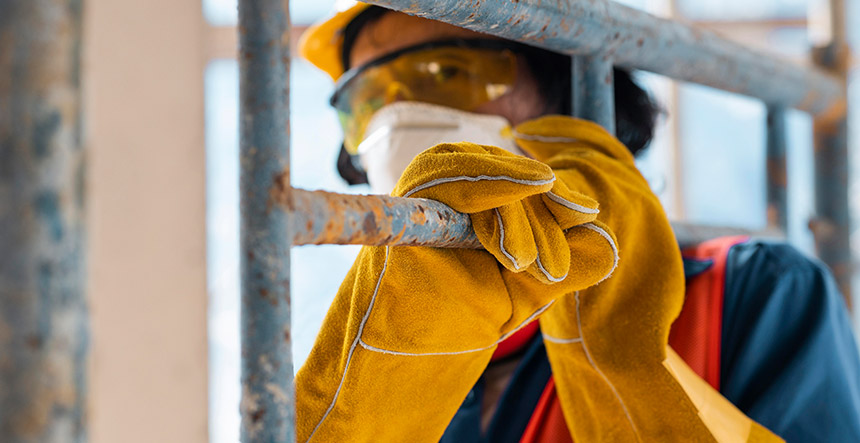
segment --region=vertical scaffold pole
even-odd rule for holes
[[[615,123],[614,69],[611,57],[603,55],[596,55],[592,56],[574,56],[572,70],[572,114],[577,117],[596,122],[613,134],[616,132]]]
[[[290,238],[286,211],[273,210],[278,190],[289,186],[289,17],[287,0],[239,0],[240,76],[240,181],[241,221],[242,363],[241,438],[243,442],[292,442],[295,438],[295,413],[290,325]]]
[[[81,92],[80,83],[82,0],[0,0],[0,441],[9,443],[62,442],[82,442],[86,440],[86,364],[88,348],[88,330],[85,291],[85,156],[82,140]]]
[[[853,270],[850,244],[851,222],[849,208],[849,172],[847,106],[847,99],[830,111],[816,117],[814,124],[814,136],[816,219],[811,222],[819,256],[832,270],[849,306],[852,306],[851,281]],[[847,43],[846,22],[847,18],[844,0],[830,0],[828,22],[820,25],[827,28],[822,32],[829,37],[826,44],[813,49],[814,63],[836,75],[847,89],[847,81],[850,56],[850,49]]]
[[[787,139],[786,114],[785,109],[780,107],[769,107],[767,113],[767,133],[766,138],[767,163],[766,167],[767,187],[767,222],[769,228],[779,228],[783,233],[788,233],[787,194]]]

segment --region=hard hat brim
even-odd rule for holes
[[[314,24],[301,36],[298,47],[301,56],[318,68],[327,73],[335,82],[344,72],[342,61],[342,55],[344,40],[343,31],[349,23],[371,5],[359,2],[351,2],[352,4],[342,8],[324,21]]]

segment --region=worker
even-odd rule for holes
[[[301,42],[303,55],[338,81],[332,103],[340,115],[345,140],[337,167],[350,182],[367,181],[377,193],[435,199],[469,215],[483,251],[389,246],[363,248],[337,294],[310,355],[296,377],[298,441],[780,441],[860,441],[860,362],[843,301],[825,267],[786,246],[740,238],[718,239],[681,254],[661,206],[633,164],[633,155],[648,145],[657,108],[625,71],[615,70],[618,140],[595,124],[559,115],[570,112],[570,58],[437,22],[350,2],[330,19],[310,29]]]

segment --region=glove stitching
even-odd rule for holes
[[[609,278],[614,272],[618,265],[619,257],[617,246],[612,239],[612,237],[604,230],[591,223],[587,223],[579,226],[596,232],[606,239],[609,242],[614,254],[614,261],[613,266],[607,275],[603,277],[600,281],[594,285],[598,284]],[[536,262],[540,270],[545,276],[549,280],[556,283],[560,282],[566,279],[569,274],[569,272],[562,277],[558,278],[553,277],[543,266],[540,257],[540,251],[537,252]],[[511,257],[502,246],[502,252],[504,252],[506,256]],[[499,223],[501,228],[501,220],[499,217]],[[502,228],[502,240],[503,238],[503,230]]]
[[[559,204],[568,208],[569,209],[587,214],[598,214],[600,213],[599,209],[591,208],[577,204],[565,199],[551,191],[548,191],[546,194],[548,198]]]
[[[523,321],[516,327],[512,330],[502,336],[497,342],[497,344],[506,339],[515,333],[520,329],[528,324],[548,309],[554,304],[556,300],[553,300],[548,303],[540,308],[527,318]]]
[[[365,343],[362,339],[364,328],[369,318],[381,285],[382,279],[386,271],[389,257],[389,248],[385,247],[385,258],[382,269],[366,312],[362,319],[356,336],[350,348],[342,377],[331,403],[317,425],[311,433],[307,441],[310,441],[334,407],[344,383],[353,355],[358,344],[367,350],[394,355],[411,356],[455,355],[478,352],[492,348],[523,326],[531,321],[551,306],[554,301],[547,304],[534,313],[516,328],[488,347],[479,349],[446,353],[430,353],[420,354],[404,353],[376,348]],[[623,401],[618,394],[614,386],[593,361],[583,338],[580,338],[585,353],[591,365],[604,379],[615,394],[621,404],[634,431],[638,435],[636,428]],[[602,236],[609,242],[615,257],[613,266],[609,273],[600,282],[609,278],[616,268],[619,260],[617,247],[615,243],[607,232],[594,224],[588,223],[581,226],[596,232]],[[577,311],[577,319],[580,337],[582,337],[582,332],[579,308],[579,291],[576,295]],[[503,227],[498,209],[495,210],[503,233]],[[516,267],[516,262],[502,247],[502,251],[512,259]]]
[[[499,209],[493,209],[496,216],[500,231],[500,250],[513,264],[515,270],[519,271],[521,267],[516,259],[508,252],[504,246],[505,231],[502,219],[498,210]],[[557,283],[563,281],[568,277],[569,273],[565,273],[565,275],[561,277],[553,277],[544,267],[540,259],[540,250],[535,258],[539,269],[549,281]]]
[[[535,186],[541,186],[553,183],[556,179],[555,175],[550,180],[537,181],[518,179],[508,176],[491,176],[482,175],[478,176],[462,176],[441,178],[433,180],[417,186],[403,195],[405,199],[420,191],[437,185],[459,181],[466,181],[475,182],[484,180],[499,181],[509,181],[514,183]],[[546,193],[550,199],[563,206],[575,211],[587,214],[598,214],[600,210],[593,208],[589,208],[572,202],[559,196],[551,191]],[[498,209],[494,209],[500,230],[500,250],[511,262],[515,270],[519,271],[521,267],[517,260],[508,252],[504,246],[504,242],[505,232],[503,223]],[[556,283],[560,282],[566,279],[569,273],[561,277],[554,277],[547,271],[540,260],[540,255],[538,252],[537,259],[537,263],[539,269],[549,281]],[[602,235],[611,241],[607,234],[602,230],[596,230]],[[613,243],[613,248],[617,264],[617,250]]]
[[[546,136],[527,134],[517,131],[513,131],[513,136],[517,139],[521,139],[529,141],[535,141],[549,143],[577,143],[581,141],[581,139],[568,137],[558,136]]]
[[[565,275],[561,277],[557,278],[553,277],[544,267],[540,259],[540,252],[539,250],[536,259],[537,264],[539,269],[549,281],[556,283],[564,281],[568,277],[569,273],[565,273]]]
[[[579,226],[596,232],[603,237],[608,241],[613,251],[614,257],[614,262],[612,267],[608,274],[595,284],[596,285],[600,284],[607,279],[613,274],[617,267],[620,259],[617,245],[609,234],[603,229],[592,223],[587,223]]]
[[[411,355],[415,356],[426,355],[455,355],[481,351],[489,349],[496,345],[530,322],[545,311],[555,302],[554,300],[539,309],[514,329],[508,333],[503,335],[500,339],[488,347],[476,350],[446,353],[410,354],[384,350],[367,345],[362,339],[363,332],[371,313],[381,286],[381,283],[386,271],[389,257],[389,247],[385,247],[385,259],[370,302],[357,331],[356,337],[350,347],[341,380],[330,404],[323,416],[310,434],[306,442],[310,441],[334,408],[346,378],[355,349],[359,344],[367,350],[397,355]]]
[[[596,208],[591,208],[574,203],[558,195],[551,191],[547,191],[546,196],[553,201],[571,210],[587,214],[598,214],[601,212]],[[537,254],[537,266],[549,281],[557,283],[566,279],[569,274],[569,272],[562,277],[558,278],[553,277],[544,267],[540,259],[540,253]]]
[[[499,210],[496,208],[494,211],[497,221],[499,225],[500,233],[500,237],[499,242],[501,251],[513,264],[516,271],[520,270],[520,266],[517,260],[505,249],[504,244],[505,232],[501,216]]]
[[[498,344],[498,341],[488,346],[481,348],[461,351],[443,352],[419,353],[411,353],[391,350],[379,348],[368,344],[362,340],[358,341],[361,346],[369,351],[398,356],[436,356],[459,355],[484,351],[492,348]]]
[[[508,181],[513,183],[531,186],[542,186],[552,184],[556,179],[554,175],[551,179],[543,180],[529,180],[519,179],[508,176],[491,176],[481,175],[479,176],[460,176],[435,179],[420,185],[407,192],[403,196],[404,198],[409,197],[415,193],[420,191],[437,185],[459,181],[465,181],[474,182],[486,180],[489,181]]]
[[[364,348],[370,351],[392,355],[401,356],[438,356],[459,355],[484,351],[491,349],[534,320],[554,304],[554,300],[540,308],[519,324],[516,328],[505,334],[491,345],[482,348],[460,351],[444,352],[422,353],[412,353],[382,349],[368,344],[359,338],[359,344]]]
[[[582,343],[582,338],[580,337],[568,339],[564,339],[551,336],[543,332],[544,339],[553,343],[563,344]]]
[[[355,350],[358,344],[361,340],[364,328],[368,320],[377,296],[382,280],[387,268],[389,253],[389,247],[385,247],[385,258],[382,269],[366,312],[363,317],[357,332],[356,337],[350,347],[347,358],[342,377],[337,389],[331,402],[325,413],[309,436],[306,442],[310,441],[333,409],[341,391]]]
[[[372,310],[387,267],[389,255],[389,248],[385,247],[385,259],[370,302],[357,331],[356,337],[350,347],[341,380],[329,406],[306,441],[310,441],[332,411],[335,405],[346,378],[350,364],[356,348],[359,344],[366,350],[396,355],[412,356],[453,355],[478,352],[492,348],[549,308],[555,301],[549,303],[538,310],[513,330],[488,347],[474,350],[444,353],[410,354],[376,348],[366,344],[361,337]],[[419,186],[406,193],[403,197],[408,197],[419,191],[441,184],[459,181],[503,180],[525,185],[542,186],[555,182],[555,176],[548,180],[537,181],[516,179],[508,176],[488,176],[482,175],[476,177],[464,176],[436,179]],[[590,223],[581,226],[594,231],[601,235],[611,244],[615,258],[613,268],[601,281],[606,280],[614,271],[619,260],[617,247],[609,234],[604,230]],[[590,363],[604,379],[615,394],[621,404],[634,431],[635,427],[625,405],[612,384],[593,362],[583,339],[582,346]],[[515,267],[519,269],[517,262],[503,247],[504,230],[498,210],[494,209],[499,222],[501,234],[500,244],[503,252],[513,262]],[[578,326],[582,336],[579,309],[579,298],[576,292]]]
[[[623,400],[615,387],[609,379],[599,368],[594,361],[589,350],[584,337],[582,329],[580,302],[580,292],[578,291],[574,294],[576,303],[576,313],[577,325],[580,338],[580,342],[586,357],[589,363],[594,369],[603,379],[609,387],[619,402],[632,429],[638,440],[641,440],[638,430],[634,423],[632,418]]]

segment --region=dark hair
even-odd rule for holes
[[[647,147],[652,140],[658,115],[660,111],[658,106],[648,93],[636,83],[629,72],[615,67],[614,73],[615,81],[616,136],[635,155]],[[538,86],[539,92],[546,102],[546,113],[571,114],[572,56],[512,42],[512,50],[524,57]],[[391,10],[377,6],[370,6],[349,23],[343,31],[344,39],[342,55],[342,64],[345,70],[350,69],[350,57],[353,46],[360,31],[367,25],[377,20]],[[350,155],[342,147],[337,164],[339,173],[350,184],[368,183],[366,177],[354,157]]]

